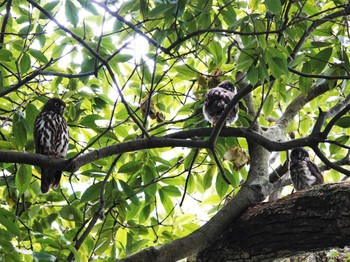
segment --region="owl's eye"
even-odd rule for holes
[[[59,108],[58,107],[60,106],[58,102],[55,102],[54,106],[55,104],[55,107]]]

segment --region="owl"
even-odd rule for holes
[[[66,121],[63,116],[63,113],[66,105],[60,98],[51,98],[44,106],[42,110],[37,117],[35,121],[34,132],[34,138],[36,153],[46,155],[51,158],[65,158],[67,153],[69,142],[69,135]],[[62,172],[62,171],[51,168],[41,167],[41,189],[42,193],[46,193],[51,188],[56,188],[59,184]]]
[[[225,80],[217,86],[211,89],[206,93],[203,108],[203,114],[206,120],[210,122],[214,126],[215,126],[222,113],[228,104],[233,98],[236,94],[235,88],[233,84],[229,81]],[[227,117],[225,124],[225,126],[232,124],[237,120],[238,116],[238,103],[232,110]]]
[[[308,152],[303,148],[295,148],[291,151],[290,160],[290,174],[292,182],[294,187],[297,191],[301,190],[308,189],[314,185],[323,184],[324,182],[323,176],[321,172],[314,162],[310,160]]]

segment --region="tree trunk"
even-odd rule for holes
[[[195,260],[197,261],[271,261],[277,258],[289,257],[311,252],[350,245],[350,183],[341,183],[339,184],[327,184],[319,186],[307,191],[300,191],[272,202],[262,203],[248,209],[230,228],[218,241],[198,254]]]

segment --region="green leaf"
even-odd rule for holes
[[[44,64],[48,63],[48,59],[46,57],[41,51],[34,49],[30,48],[29,51],[30,54],[40,62],[44,63]]]
[[[27,132],[25,126],[25,120],[23,117],[22,113],[17,111],[18,112],[15,112],[13,119],[13,127],[12,132],[13,130],[14,139],[19,149],[23,149],[25,146],[27,139]]]
[[[98,200],[100,196],[100,192],[103,182],[99,182],[97,183],[92,185],[86,189],[81,197],[81,202],[86,202],[90,201],[93,202]]]
[[[226,5],[226,8],[223,9],[221,13],[222,13],[223,20],[226,22],[229,27],[229,28],[235,26],[237,22],[236,12],[232,6],[233,5]]]
[[[72,245],[68,245],[66,246],[74,255],[74,261],[79,262],[83,261],[82,260],[80,254],[76,248]]]
[[[10,142],[0,140],[0,146],[1,150],[12,149],[16,149],[12,143]]]
[[[211,165],[207,170],[205,174],[203,179],[203,183],[202,186],[204,190],[205,190],[211,187],[213,178],[215,174],[216,170],[216,167],[213,165]]]
[[[210,52],[214,57],[215,63],[216,61],[216,66],[220,66],[223,62],[223,50],[219,42],[215,41],[211,41],[213,42],[210,42],[209,47]]]
[[[268,95],[263,105],[263,110],[265,117],[270,116],[270,115],[272,112],[274,108],[274,99],[272,95]]]
[[[336,121],[335,125],[343,128],[349,128],[350,126],[350,116],[345,116]]]
[[[43,253],[33,252],[33,261],[40,261],[51,262],[55,262],[57,260],[55,256],[50,254]]]
[[[131,198],[130,199],[134,205],[138,206],[140,203],[140,202],[136,195],[134,191],[128,184],[121,180],[119,180],[119,184],[120,184],[127,198]]]
[[[74,221],[79,223],[80,224],[82,222],[83,218],[82,212],[76,207],[72,205],[67,205],[62,208],[59,213],[62,218],[69,221]]]
[[[148,17],[151,18],[159,17],[163,14],[173,10],[175,9],[176,5],[172,4],[159,4],[153,9],[149,12]]]
[[[69,78],[68,89],[69,89],[73,91],[77,90],[78,82],[76,79],[72,78],[70,80]]]
[[[173,186],[165,186],[160,189],[164,194],[165,194],[170,197],[177,197],[181,196],[181,192],[180,191],[177,187]]]
[[[159,194],[161,202],[163,206],[167,213],[168,214],[170,214],[173,210],[174,206],[173,203],[166,193],[166,192],[163,191],[162,188],[159,190]]]
[[[251,84],[252,85],[254,86],[258,81],[259,80],[259,76],[257,68],[253,65],[251,65],[251,67],[249,69],[247,73],[247,77]]]
[[[330,144],[329,149],[331,154],[333,155],[339,153],[342,148],[342,147],[336,144]],[[336,138],[335,141],[340,144],[342,145],[346,145],[347,141],[349,140],[349,136],[347,135],[343,135],[341,136]]]
[[[195,78],[197,76],[197,72],[194,69],[187,65],[180,65],[178,66],[174,66],[174,68],[178,73],[181,76],[183,76],[187,78],[187,77],[190,78]]]
[[[150,215],[151,209],[150,205],[145,205],[147,206],[144,206],[140,213],[139,219],[139,223],[143,223],[148,219]]]
[[[282,9],[281,1],[279,0],[265,0],[265,3],[267,7],[270,11],[276,15],[280,14]]]
[[[334,44],[330,42],[318,41],[312,41],[311,44],[312,47],[316,48],[320,48],[332,45]]]
[[[28,188],[30,184],[32,176],[32,170],[30,166],[28,165],[21,164],[16,174],[15,181],[16,187],[19,192],[19,194],[23,194]]]
[[[142,17],[144,20],[148,18],[148,13],[149,9],[148,4],[148,0],[140,0],[140,9],[142,16]]]
[[[125,54],[118,54],[113,60],[113,62],[120,63],[124,63],[134,58],[134,56],[133,55]]]
[[[43,9],[48,12],[52,15],[53,13],[53,9],[61,2],[59,1],[52,1],[48,3],[43,6]],[[47,19],[46,14],[45,16],[42,12],[41,14],[40,12],[39,19]]]
[[[81,120],[80,123],[82,125],[86,127],[92,128],[96,128],[100,127],[95,123],[96,120],[100,120],[105,119],[101,116],[96,114],[90,114],[92,115],[88,115]]]
[[[221,198],[227,193],[228,185],[227,183],[223,178],[222,174],[218,173],[220,174],[217,174],[216,185],[215,183],[216,189],[216,190],[218,194]]]
[[[14,221],[15,219],[12,213],[11,213],[5,209],[1,208],[0,209],[0,218],[1,216],[0,222],[9,232],[17,236],[21,236],[20,231],[18,227],[18,224]]]
[[[299,79],[299,86],[300,90],[303,94],[307,94],[308,90],[311,88],[313,81],[313,79],[311,78],[300,76]],[[312,70],[311,66],[309,62],[305,62],[307,63],[304,63],[302,68],[302,72],[306,74],[310,74]]]
[[[12,57],[13,57],[12,51],[11,53],[9,50],[4,49],[0,49],[0,61],[10,62]]]
[[[77,0],[83,8],[92,14],[96,16],[100,15],[99,11],[92,5],[91,1],[83,0]]]
[[[21,28],[18,33],[21,35],[25,36],[27,35],[33,30],[34,26],[33,24],[28,24],[30,25],[26,25]]]
[[[269,47],[266,53],[266,57],[268,65],[271,70],[272,74],[278,79],[283,75],[287,75],[289,72],[287,64],[287,60],[283,54],[279,49],[275,48]]]
[[[315,56],[314,55],[312,59],[310,59],[310,63],[312,70],[313,74],[317,74],[321,73],[326,66],[329,61],[333,51],[333,48],[326,48],[318,52],[317,52]]]
[[[147,161],[145,165],[144,165],[142,169],[141,174],[142,181],[144,185],[148,185],[145,190],[145,191],[149,196],[153,196],[155,195],[157,190],[157,185],[152,181],[157,177],[158,173],[153,161]]]
[[[78,9],[75,5],[71,0],[66,0],[65,3],[65,14],[69,22],[76,28],[79,21]]]
[[[143,162],[141,161],[129,161],[131,162],[127,162],[119,168],[118,172],[121,173],[128,173],[132,174],[140,170]]]
[[[196,149],[192,149],[189,154],[185,157],[184,164],[184,168],[185,170],[189,170],[191,166],[193,161],[194,161],[194,157],[197,155],[196,152],[197,150]]]
[[[23,55],[20,60],[20,65],[21,73],[24,74],[28,72],[28,71],[31,67],[31,61],[30,57],[27,53],[23,53]]]

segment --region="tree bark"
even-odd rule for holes
[[[199,253],[196,257],[195,261],[260,261],[271,261],[277,258],[289,257],[312,252],[350,245],[350,183],[340,183],[326,184],[319,186],[307,191],[300,191],[272,202],[262,203],[248,209],[230,228],[216,243]]]

